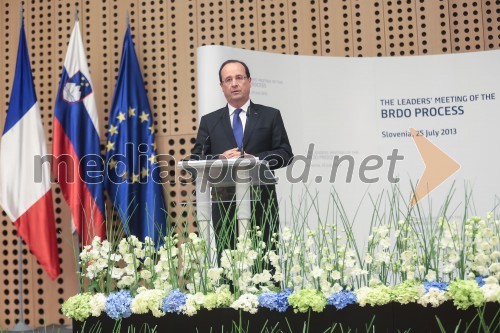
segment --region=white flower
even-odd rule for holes
[[[277,266],[277,265],[279,261],[279,256],[274,252],[276,251],[269,251],[268,256],[269,260],[273,266]]]
[[[332,292],[337,293],[335,292],[339,292],[343,290],[342,286],[338,283],[335,283],[332,288]]]
[[[272,278],[272,276],[268,270],[262,270],[264,271],[260,274],[256,274],[257,277],[258,275],[258,278],[254,280],[254,284],[255,283],[258,284],[258,283],[263,284],[269,283]],[[257,281],[256,283],[255,280]],[[254,277],[255,279],[255,276]]]
[[[355,266],[356,262],[356,260],[352,259],[346,259],[344,262],[345,266],[349,268],[351,268]]]
[[[92,243],[91,243],[93,248],[98,247],[100,247],[101,239],[99,236],[95,236],[92,241]]]
[[[117,284],[118,288],[122,288],[121,289],[131,286],[135,281],[134,277],[130,276],[124,276],[119,280]]]
[[[148,257],[144,259],[144,261],[143,265],[147,267],[148,267],[152,266],[153,262],[151,258],[149,257]]]
[[[326,280],[321,280],[320,285],[321,292],[323,293],[325,297],[328,297],[334,292],[332,287],[330,283]]]
[[[91,308],[92,316],[99,317],[101,314],[103,310],[104,312],[106,301],[106,297],[105,295],[101,293],[96,293],[98,294],[93,295],[92,299],[90,303]]]
[[[129,252],[129,245],[124,237],[120,242],[118,246],[119,253],[121,253],[123,255]]]
[[[381,282],[378,278],[374,277],[369,280],[369,287],[374,287],[381,284]]]
[[[183,306],[182,311],[185,315],[191,316],[195,315],[197,312],[201,307],[204,301],[204,295],[199,292],[195,294],[188,294],[186,297],[186,304]]]
[[[144,269],[142,270],[141,270],[140,274],[141,278],[147,281],[149,281],[152,277],[152,273],[148,270]]]
[[[218,281],[220,279],[223,272],[223,269],[221,268],[210,268],[209,270],[208,268],[207,274],[208,278],[214,283]]]
[[[253,260],[257,259],[258,253],[256,251],[252,250],[250,250],[249,252],[248,250],[247,256],[249,260]]]
[[[457,251],[453,251],[449,253],[448,257],[448,261],[452,264],[456,264],[460,259],[460,257]]]
[[[359,305],[363,307],[364,306],[367,304],[367,298],[371,290],[371,288],[369,287],[361,287],[355,291],[357,301]]]
[[[284,277],[282,273],[280,272],[276,272],[273,277],[273,280],[277,282],[279,282],[283,281]]]
[[[498,262],[494,262],[496,263],[492,263],[489,268],[489,271],[492,273],[500,272],[500,263]]]
[[[331,274],[331,278],[334,280],[340,280],[341,278],[341,273],[339,271],[335,270],[336,271],[332,271]]]
[[[320,267],[316,266],[314,266],[310,273],[311,274],[313,278],[317,278],[321,277],[324,272]]]
[[[378,227],[376,232],[381,238],[385,238],[389,233],[389,227],[387,226],[382,225]]]
[[[294,276],[292,280],[293,280],[294,285],[298,286],[302,284],[303,280],[302,276],[297,276],[299,275],[295,276]]]
[[[500,285],[496,284],[485,284],[480,288],[487,302],[500,302]]]
[[[102,240],[101,247],[101,251],[105,253],[109,253],[110,249],[111,249],[111,245],[109,241],[108,240],[104,240],[103,242]]]
[[[381,238],[380,245],[383,247],[381,248],[388,249],[390,247],[391,243],[389,238],[383,238],[382,240]]]
[[[142,244],[136,236],[132,235],[127,238],[127,240],[129,243],[131,245],[135,247],[142,247]]]
[[[231,254],[231,250],[227,249],[224,249],[221,255],[221,266],[226,269],[231,269],[231,260],[232,256]]]
[[[425,277],[426,280],[430,282],[435,281],[436,281],[436,272],[433,270],[429,270],[426,276]]]
[[[281,237],[283,241],[289,241],[291,239],[292,235],[292,234],[291,230],[287,227],[286,226],[283,230],[282,236]]]
[[[358,267],[356,267],[352,269],[350,273],[351,273],[351,276],[355,277],[363,275],[367,275],[368,273],[369,272]]]
[[[486,283],[484,284],[499,284],[499,280],[496,278],[492,276],[489,276],[485,278],[482,280]]]
[[[324,267],[325,270],[330,272],[331,271],[333,270],[333,265],[330,263],[325,263],[323,267]]]
[[[366,254],[365,259],[365,263],[370,264],[373,262],[373,258],[370,254]]]
[[[116,279],[120,279],[124,273],[123,269],[118,268],[114,267],[111,270],[111,278]]]
[[[124,263],[130,264],[134,262],[134,259],[132,254],[128,253],[127,253],[123,255],[123,260],[126,262]]]
[[[257,312],[259,303],[258,300],[258,296],[251,294],[247,293],[242,295],[230,305],[232,308],[238,310],[242,309],[241,310],[254,314]]]
[[[145,251],[144,249],[136,248],[134,251],[134,253],[136,257],[136,258],[141,259],[145,257]]]
[[[310,251],[307,255],[307,258],[308,262],[312,264],[316,262],[317,260],[317,255],[311,252]]]
[[[136,271],[136,269],[134,265],[132,264],[128,264],[130,265],[127,265],[124,269],[125,274],[128,275],[135,275]]]
[[[291,267],[290,271],[292,274],[296,274],[302,272],[302,267],[300,265],[296,264],[295,265]]]
[[[407,250],[401,253],[401,259],[406,262],[408,262],[412,260],[413,256],[413,252],[408,250]]]
[[[449,274],[455,270],[455,265],[453,264],[447,264],[443,267],[442,271],[443,273],[448,274]]]
[[[424,294],[420,296],[419,300],[417,302],[422,305],[425,306],[430,305],[434,307],[437,307],[443,303],[448,300],[447,293],[444,291],[440,290],[437,288],[430,288],[429,292]]]
[[[112,254],[111,254],[109,258],[111,262],[112,261],[117,262],[121,260],[122,258],[123,257],[119,254],[114,253]]]

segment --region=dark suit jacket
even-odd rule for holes
[[[247,117],[243,139],[243,150],[248,153],[268,162],[271,169],[275,169],[286,166],[293,160],[293,154],[280,112],[276,109],[251,102],[247,112]],[[237,146],[231,126],[228,107],[227,106],[202,117],[195,145],[192,151],[193,157],[200,159],[218,158],[218,155]],[[229,222],[236,214],[236,206],[234,202],[234,187],[224,188],[212,188],[212,196],[217,202],[212,203],[212,214],[219,253],[222,248],[235,248],[237,231],[236,225]],[[262,185],[254,188],[255,192],[252,192],[252,197],[256,199],[253,210],[254,220],[256,224],[262,227],[265,242],[267,243],[273,233],[278,232],[279,217],[277,199],[274,185]],[[219,244],[220,239],[224,240],[226,244]],[[221,239],[219,235],[228,235]]]
[[[243,148],[246,153],[253,155],[262,160],[268,161],[271,169],[275,169],[283,167],[289,164],[293,158],[293,154],[280,112],[277,109],[257,104],[250,102],[244,133],[243,142]],[[227,106],[203,116],[201,120],[195,145],[192,150],[192,154],[202,159],[211,157],[216,158],[218,154],[222,153],[237,146],[231,126],[228,107]]]

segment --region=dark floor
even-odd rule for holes
[[[17,331],[13,330],[9,330],[5,331],[6,333],[15,332],[19,332],[40,333],[72,333],[72,327],[70,326],[63,326],[49,325],[51,326],[36,328],[34,329]]]

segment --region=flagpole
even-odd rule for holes
[[[18,252],[18,309],[17,318],[14,322],[14,327],[7,332],[32,332],[33,329],[26,325],[24,317],[24,305],[23,250],[23,240],[37,259],[42,263],[44,268],[53,280],[60,272],[59,259],[57,255],[57,239],[55,235],[55,228],[52,197],[49,182],[35,182],[31,185],[18,181],[25,175],[16,168],[11,166],[11,160],[16,160],[25,165],[30,162],[34,155],[46,156],[45,138],[35,92],[31,70],[24,26],[23,11],[24,3],[20,4],[20,25],[16,67],[7,117],[6,124],[11,123],[11,127],[5,126],[1,142],[2,150],[0,155],[1,179],[2,194],[0,199],[11,196],[9,189],[16,189],[16,197],[20,200],[8,200],[7,204],[3,203],[4,208],[17,230]],[[32,136],[38,138],[31,146],[15,146],[15,144],[32,140]],[[33,122],[25,122],[19,121],[23,118],[29,117]],[[42,205],[45,209],[44,216],[36,216],[41,211]],[[26,195],[34,190],[37,194],[36,196]],[[25,228],[19,226],[19,224],[29,226]],[[12,135],[6,136],[5,131]],[[10,178],[4,175],[10,173]],[[34,219],[37,221],[27,221]]]
[[[75,222],[72,215],[71,221],[72,229],[72,234],[75,239],[74,235],[76,234],[76,248],[78,252],[80,254],[82,249],[81,246],[80,237],[75,227]],[[78,292],[82,291],[81,290],[81,278],[80,280],[81,274],[81,267],[80,263],[79,254],[76,258],[77,272],[79,272],[80,276],[77,276],[77,284]],[[75,8],[75,24],[79,24],[78,9],[79,8]],[[80,229],[83,230],[83,228]]]
[[[18,236],[18,267],[19,273],[18,271],[19,284],[18,282],[19,290],[18,289],[19,295],[18,294],[19,303],[19,320],[12,329],[7,332],[26,332],[34,330],[26,324],[24,320],[23,294],[23,276],[22,253],[22,240],[21,236]],[[23,3],[21,3],[20,10],[20,21],[23,25]]]
[[[31,332],[34,330],[26,324],[24,320],[23,297],[23,277],[22,268],[23,270],[22,263],[22,238],[18,235],[18,261],[19,259],[18,265],[19,273],[18,271],[19,281],[19,296],[18,294],[19,302],[19,320],[17,324],[11,329],[6,332]]]

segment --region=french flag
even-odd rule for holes
[[[24,29],[23,22],[21,26],[14,81],[6,120],[0,146],[0,203],[8,216],[14,223],[18,233],[50,277],[54,279],[60,274],[60,270],[50,177],[50,167],[48,163],[43,163],[43,157],[47,158],[47,149],[42,121],[34,87]]]
[[[98,115],[89,71],[80,32],[78,19],[71,35],[61,77],[55,107],[53,125],[53,156],[52,171],[60,186],[65,199],[70,207],[74,224],[83,245],[90,245],[94,236],[105,237],[103,180],[104,182],[104,161],[100,154]]]

